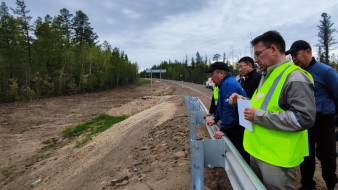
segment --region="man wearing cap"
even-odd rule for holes
[[[258,87],[261,76],[261,74],[257,73],[257,72],[255,68],[253,59],[251,57],[245,56],[246,57],[242,57],[238,62],[238,66],[240,71],[240,75],[243,76],[244,79],[242,83],[241,84],[247,95],[247,97],[251,99],[252,96],[254,92],[257,88]]]
[[[321,163],[322,169],[322,175],[328,190],[333,190],[337,181],[336,170],[336,150],[335,127],[335,113],[337,112],[338,98],[338,76],[335,70],[331,67],[325,64],[316,61],[312,54],[311,46],[306,41],[298,40],[292,44],[290,49],[285,54],[291,54],[293,62],[310,73],[313,77],[315,85],[316,116],[316,120],[314,126],[308,130],[309,150],[309,156],[305,158],[300,167],[302,179],[301,180],[302,186],[300,189],[306,190],[304,189],[314,190],[316,185],[315,181],[313,180],[315,169],[315,156],[317,156]]]
[[[239,126],[238,113],[236,106],[229,104],[229,98],[231,94],[236,93],[240,94],[246,98],[246,93],[229,71],[228,66],[223,62],[214,62],[206,71],[206,73],[211,73],[213,82],[219,87],[218,103],[216,112],[214,118],[208,119],[207,124],[210,126],[221,120],[220,131],[217,131],[214,135],[215,139],[219,139],[226,134],[231,141],[242,156],[249,164],[250,159],[249,154],[244,151],[243,144],[243,139],[244,127]]]
[[[258,87],[251,99],[251,107],[246,107],[244,113],[244,118],[252,122],[253,127],[253,131],[245,130],[244,135],[243,145],[245,149],[250,155],[250,166],[266,187],[268,189],[295,189],[297,168],[304,159],[304,157],[309,155],[308,144],[307,129],[313,126],[315,119],[315,110],[314,87],[311,75],[299,67],[286,60],[285,49],[285,42],[282,36],[276,31],[268,31],[251,41],[254,49],[255,62],[259,65],[260,69],[264,74],[261,79]],[[233,94],[230,98],[230,103],[236,103],[241,96],[237,94]]]

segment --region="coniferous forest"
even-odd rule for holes
[[[8,7],[4,1],[0,6],[0,102],[11,102],[66,95],[112,89],[133,84],[141,77],[149,78],[150,74],[145,71],[138,74],[138,65],[129,61],[127,54],[117,47],[113,48],[107,41],[100,43],[96,34],[90,24],[88,16],[80,10],[72,13],[65,8],[61,9],[58,15],[47,15],[43,18],[39,17],[35,20],[30,16],[30,11],[23,0],[16,0],[16,7]],[[192,57],[188,65],[188,57],[183,61],[163,61],[158,65],[154,65],[151,69],[166,69],[166,73],[161,74],[164,79],[179,80],[203,84],[210,75],[204,72],[211,62],[205,55],[204,59],[197,51],[196,57]],[[319,45],[318,60],[325,62],[324,55],[321,51],[326,46],[326,62],[337,69],[337,56],[332,53],[332,60],[328,61],[328,54],[329,45],[337,42],[331,37],[321,36],[329,31],[334,32],[331,28],[333,23],[323,21],[331,19],[327,14],[323,13],[319,32],[320,42],[326,39],[332,39],[330,43]],[[214,54],[213,61],[221,60],[227,63],[231,73],[236,76],[239,72],[223,53],[223,60],[219,54]],[[153,77],[160,77],[155,73]],[[325,25],[322,23],[330,23]]]
[[[152,69],[166,69],[166,73],[162,73],[161,76],[163,79],[176,80],[196,83],[205,85],[207,78],[212,76],[210,74],[205,72],[211,63],[217,61],[221,61],[225,62],[228,66],[231,73],[235,76],[239,74],[238,68],[233,66],[225,55],[224,52],[223,57],[219,54],[215,54],[212,60],[208,60],[207,56],[202,57],[198,51],[196,53],[196,57],[192,57],[190,62],[188,65],[188,59],[186,56],[186,60],[181,62],[176,60],[172,61],[171,60],[167,61],[163,61],[158,65],[152,66]],[[140,77],[149,78],[150,74],[145,71],[140,72]],[[154,77],[160,78],[159,74],[153,74],[153,78]]]
[[[47,15],[44,18],[38,17],[34,22],[29,14],[29,8],[26,7],[24,1],[16,0],[16,8],[9,7],[2,1],[0,11],[0,102],[9,102],[80,93],[102,90],[111,89],[135,83],[138,78],[138,68],[137,63],[131,63],[128,59],[128,55],[118,48],[114,48],[106,41],[99,44],[97,35],[94,30],[90,25],[88,16],[80,10],[72,14],[65,8],[61,9],[59,14],[55,16]]]

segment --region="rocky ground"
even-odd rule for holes
[[[188,95],[197,96],[195,91],[170,84],[165,85],[154,82],[154,96],[149,99],[150,91],[149,85],[140,86],[134,89],[125,89],[103,92],[44,99],[24,103],[0,104],[0,148],[1,156],[0,161],[1,177],[0,189],[190,189],[190,168],[188,115],[182,95]],[[111,115],[130,115],[128,119],[115,125],[106,131],[94,137],[91,141],[81,148],[74,148],[75,140],[62,139],[61,132],[67,128],[90,120],[103,113]],[[206,188],[215,189],[225,187],[226,183],[224,179],[225,172],[221,169],[210,169],[206,173],[206,177],[213,180],[206,180]],[[47,139],[53,139],[53,146],[47,147],[41,143]],[[201,131],[199,135],[203,136],[205,132]]]
[[[184,96],[198,96],[208,108],[211,93],[206,95],[195,90],[171,83],[153,82],[154,96],[150,97],[150,85],[145,85],[132,89],[128,88],[110,91],[45,99],[22,103],[0,104],[0,168],[1,172],[0,181],[0,189],[140,189],[190,189],[189,119],[189,115],[184,102]],[[61,132],[67,128],[90,120],[103,113],[115,116],[128,114],[129,118],[115,125],[104,132],[93,137],[91,141],[81,148],[74,148],[76,139],[70,140],[63,138]],[[205,169],[205,189],[232,189],[223,168],[215,169]],[[201,127],[198,130],[198,139],[209,138],[206,130]],[[318,189],[325,189],[322,180],[318,178]],[[47,146],[41,143],[47,139],[52,139],[53,143]]]

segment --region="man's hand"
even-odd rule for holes
[[[254,119],[254,117],[256,109],[250,107],[246,107],[244,111],[244,117],[246,120],[253,121]]]
[[[206,113],[203,117],[203,119],[207,119],[205,118],[212,115],[210,113]]]
[[[207,120],[207,125],[210,126],[214,125],[215,124],[215,120],[211,118]]]
[[[239,93],[234,93],[230,96],[229,100],[229,104],[237,104],[237,99],[243,99],[243,96],[238,94]]]
[[[218,139],[222,138],[222,136],[226,135],[221,131],[217,131],[214,135],[215,138]]]

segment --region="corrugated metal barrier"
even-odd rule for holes
[[[222,139],[214,139],[213,134],[220,129],[218,125],[208,126],[205,119],[203,119],[204,114],[208,111],[198,97],[185,96],[185,100],[187,108],[190,114],[190,134],[191,142],[190,140],[191,162],[191,189],[196,190],[202,190],[204,187],[204,168],[224,167],[230,182],[234,190],[244,189],[247,190],[262,190],[266,189],[265,187],[239,153],[227,136],[223,136]],[[197,140],[197,132],[196,125],[205,125],[210,135],[211,139],[203,140]]]

